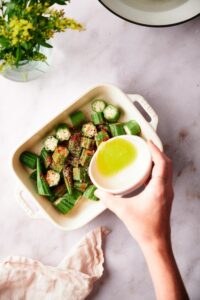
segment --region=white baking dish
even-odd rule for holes
[[[141,125],[142,135],[145,139],[150,139],[162,150],[162,144],[156,132],[158,121],[158,117],[155,112],[142,96],[138,95],[126,95],[118,88],[112,85],[106,84],[104,85],[100,85],[93,88],[77,99],[60,114],[51,121],[18,147],[13,156],[12,161],[12,165],[14,172],[22,185],[17,191],[17,198],[29,216],[33,218],[48,218],[55,225],[64,230],[72,230],[81,227],[93,219],[106,209],[101,202],[97,202],[89,201],[85,199],[81,199],[72,211],[66,215],[63,215],[57,212],[55,208],[43,197],[38,195],[34,187],[33,183],[29,178],[27,171],[21,164],[19,160],[20,153],[26,150],[29,150],[37,152],[41,149],[43,139],[58,123],[67,121],[70,113],[76,110],[80,109],[84,112],[86,116],[90,117],[90,103],[93,98],[102,98],[113,104],[120,106],[123,110],[123,114],[120,120],[125,121],[131,119],[135,119]],[[138,102],[150,117],[151,121],[147,122],[143,116],[139,111],[134,104],[134,102]],[[24,194],[25,190],[29,193]]]

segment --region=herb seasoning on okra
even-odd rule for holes
[[[54,134],[45,137],[41,152],[36,154],[28,151],[23,152],[20,156],[20,162],[26,167],[32,170],[30,178],[36,184],[38,194],[46,197],[46,201],[50,201],[57,211],[63,214],[67,214],[72,209],[76,206],[77,201],[81,201],[81,197],[89,200],[87,201],[99,201],[94,194],[96,188],[92,183],[88,174],[88,168],[92,157],[99,146],[111,138],[123,134],[140,135],[140,126],[134,119],[124,123],[119,123],[120,115],[120,108],[108,103],[103,99],[95,99],[91,104],[91,118],[89,121],[81,110],[76,111],[69,115],[70,124],[64,123],[58,124],[54,130]],[[107,151],[104,151],[104,157],[99,157],[99,167],[106,177],[111,171],[116,172],[125,165],[129,163],[136,155],[135,151],[128,146],[123,144],[122,147],[125,152],[130,154],[119,159],[119,163],[113,167],[112,160],[106,156]],[[113,148],[111,152],[115,152],[115,146],[111,145]]]

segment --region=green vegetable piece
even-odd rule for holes
[[[86,122],[87,121],[85,115],[82,113],[84,112],[78,111],[76,112],[75,112],[71,114],[70,115],[69,117],[72,124],[72,127],[76,128],[80,126]]]
[[[90,123],[85,123],[82,127],[82,132],[83,136],[90,138],[94,137],[96,135],[97,131],[96,127],[95,126],[92,122],[88,122]]]
[[[105,101],[101,99],[97,99],[93,101],[92,104],[92,109],[93,111],[98,113],[99,112],[103,112],[106,106],[107,105]]]
[[[88,185],[89,184],[85,182],[81,182],[75,181],[74,186],[74,188],[82,192],[84,192],[86,189]]]
[[[78,167],[79,163],[79,157],[70,157],[68,160],[69,165],[73,166],[74,167]]]
[[[36,182],[37,180],[37,172],[35,169],[30,175],[30,179],[31,179]]]
[[[116,106],[109,104],[104,110],[103,112],[104,116],[105,119],[110,123],[114,123],[118,121],[120,117],[120,111]]]
[[[50,151],[53,152],[56,148],[58,144],[58,139],[57,139],[53,136],[49,136],[45,139],[44,144],[44,146],[46,150],[46,151]]]
[[[51,168],[55,171],[59,172],[59,174],[62,170],[66,161],[67,157],[69,153],[68,149],[66,147],[62,146],[58,146],[55,150],[52,156],[53,161],[51,165]]]
[[[44,147],[41,151],[40,155],[41,159],[43,162],[46,169],[51,165],[52,161],[52,157],[48,151],[47,151]]]
[[[94,155],[94,151],[93,150],[83,149],[81,154],[79,163],[84,167],[88,167],[93,155]]]
[[[92,139],[86,137],[82,137],[81,140],[81,147],[86,149],[93,150],[95,146],[95,141]]]
[[[103,131],[108,133],[109,135],[111,133],[110,128],[108,124],[101,124],[97,126],[98,131]]]
[[[37,155],[34,153],[28,151],[24,151],[20,156],[19,159],[22,164],[27,167],[34,170],[36,167],[37,163],[38,155]]]
[[[57,199],[63,196],[67,192],[65,184],[64,183],[57,186],[51,190],[52,194],[51,196],[48,196],[48,200],[51,202],[53,202]]]
[[[88,175],[87,176],[87,172],[84,168],[80,167],[77,167],[73,168],[73,179],[76,181],[85,182]]]
[[[38,194],[40,195],[47,196],[51,196],[51,192],[49,187],[46,181],[45,177],[42,172],[41,163],[39,158],[37,158],[37,186]]]
[[[94,191],[95,192],[97,188],[93,185],[90,185],[85,191],[83,194],[84,197],[89,200],[98,201],[99,199],[94,195]]]
[[[69,141],[68,148],[70,152],[73,155],[71,156],[79,157],[81,153],[81,133],[79,132],[74,134],[73,134],[70,139]]]
[[[71,195],[73,191],[73,175],[71,167],[65,166],[63,170],[63,176],[66,187],[69,194]]]
[[[93,114],[91,114],[91,116],[92,120],[95,125],[103,124],[104,123],[104,119],[103,114],[102,112],[97,112]]]
[[[122,123],[115,123],[117,124],[112,124],[108,125],[110,126],[111,133],[113,137],[123,135],[125,134],[125,131]]]
[[[127,122],[124,125],[124,129],[126,133],[126,134],[131,135],[139,135],[141,133],[141,129],[139,124],[134,120],[131,120]]]
[[[77,201],[82,194],[80,191],[75,190],[73,193],[73,194],[70,195],[67,193],[63,196],[55,201],[53,204],[55,208],[63,214],[65,214],[69,212],[74,206]]]
[[[99,131],[95,137],[95,139],[97,147],[103,142],[107,141],[110,138],[107,132],[105,131]]]
[[[63,123],[61,124],[60,124],[57,126],[55,132],[56,130],[56,137],[59,141],[63,142],[61,141],[65,141],[69,140],[69,139],[71,135],[70,131],[67,125],[68,124]]]

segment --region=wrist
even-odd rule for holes
[[[145,256],[151,255],[157,253],[155,254],[160,254],[165,253],[165,255],[167,254],[171,255],[172,253],[172,251],[171,238],[169,237],[165,238],[157,238],[150,240],[147,241],[147,240],[140,242],[139,244],[141,248],[141,249]]]

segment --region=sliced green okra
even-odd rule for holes
[[[83,149],[81,154],[79,162],[81,166],[86,167],[88,167],[93,155],[94,155],[94,151],[93,150]]]
[[[25,151],[23,152],[22,152],[19,158],[20,162],[25,166],[29,168],[34,170],[36,167],[37,163],[38,155],[36,155],[36,154],[29,151]]]
[[[44,148],[42,148],[40,155],[42,161],[46,169],[51,165],[52,161],[52,155]]]
[[[82,137],[81,140],[81,147],[84,148],[91,150],[93,150],[95,146],[95,141],[92,139],[86,137]]]
[[[40,160],[41,159],[37,158],[37,186],[38,194],[40,195],[47,196],[51,196],[51,192],[47,182],[43,173],[42,174],[42,169]]]
[[[74,134],[73,134],[70,139],[69,141],[68,148],[70,152],[73,155],[71,156],[79,157],[81,153],[81,133],[79,132]]]
[[[63,170],[63,176],[66,187],[69,194],[72,194],[73,190],[73,175],[72,168],[68,166],[65,166]]]
[[[72,127],[76,128],[80,126],[86,122],[87,121],[85,116],[82,111],[78,111],[76,112],[75,112],[71,114],[70,115],[69,117],[72,124]]]
[[[112,124],[108,125],[110,126],[111,133],[113,137],[123,135],[125,134],[125,131],[123,125],[125,124],[119,123],[114,123],[116,124]]]
[[[84,197],[89,200],[98,201],[99,199],[95,196],[94,192],[95,192],[97,188],[93,185],[90,185],[90,187],[89,185],[83,194]]]
[[[103,142],[107,141],[110,138],[107,132],[105,131],[99,131],[95,137],[95,139],[97,147]]]

